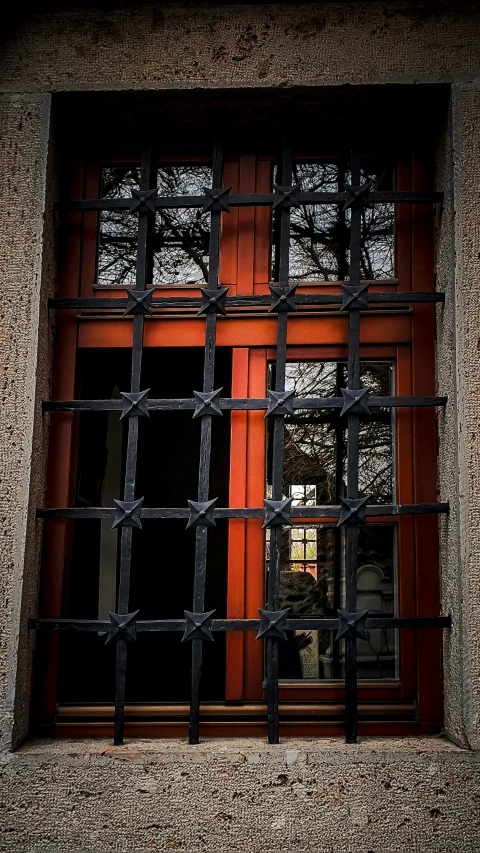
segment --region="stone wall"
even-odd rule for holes
[[[396,741],[376,739],[350,748],[337,740],[288,740],[279,746],[268,746],[261,740],[214,740],[196,747],[175,741],[138,741],[114,748],[110,742],[31,743],[0,763],[3,780],[0,796],[3,829],[1,851],[54,851],[60,853],[75,851],[181,851],[195,853],[200,851],[278,853],[288,851],[303,853],[404,853],[457,853],[477,850],[480,837],[480,766],[477,756],[438,739]]]
[[[109,4],[106,12],[93,3],[86,10],[41,8],[5,31],[0,70],[0,185],[3,204],[0,219],[0,265],[2,284],[0,327],[2,406],[0,410],[1,547],[0,552],[0,714],[2,730],[1,847],[6,851],[249,850],[383,851],[471,851],[480,847],[478,778],[480,737],[480,493],[479,471],[480,355],[480,106],[479,55],[480,8],[475,3],[374,3],[228,5],[220,4]],[[446,197],[437,221],[437,279],[447,296],[445,307],[438,310],[438,390],[450,396],[440,423],[440,493],[451,505],[450,517],[442,522],[442,606],[452,614],[453,628],[445,637],[445,730],[455,745],[443,739],[370,741],[350,748],[336,741],[298,741],[271,748],[259,741],[214,741],[197,748],[174,742],[133,742],[115,749],[102,742],[38,742],[10,753],[27,735],[32,647],[25,624],[36,608],[40,527],[35,524],[34,507],[42,503],[45,439],[39,401],[48,396],[50,343],[46,298],[55,286],[55,239],[52,200],[56,194],[50,103],[55,93],[186,88],[240,89],[336,86],[340,84],[449,83],[449,111],[437,143],[437,184]]]

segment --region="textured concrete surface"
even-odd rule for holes
[[[447,732],[458,742],[478,749],[480,745],[480,641],[478,615],[480,611],[479,469],[478,462],[480,446],[479,420],[480,318],[479,300],[480,282],[480,220],[478,212],[478,188],[480,181],[480,91],[470,88],[453,87],[451,109],[439,149],[437,176],[438,186],[445,192],[445,201],[437,223],[437,286],[446,291],[446,305],[438,311],[437,355],[439,391],[448,395],[449,401],[444,414],[440,416],[439,473],[441,499],[449,499],[451,509],[449,518],[442,521],[441,573],[443,610],[452,614],[453,628],[445,638],[444,662],[445,680],[445,713]]]
[[[147,89],[214,86],[229,87],[357,84],[478,79],[480,46],[478,35],[480,20],[478,4],[465,2],[324,3],[210,7],[206,4],[122,4],[108,4],[106,12],[93,8],[52,11],[49,4],[36,4],[36,13],[26,17],[23,8],[20,23],[6,32],[1,74],[4,91],[57,91],[91,89]]]
[[[316,86],[345,84],[452,82],[450,113],[437,143],[437,183],[446,195],[437,223],[437,278],[448,299],[438,314],[438,387],[450,400],[440,424],[440,495],[451,502],[450,517],[442,520],[442,598],[444,611],[452,613],[453,629],[445,639],[445,713],[447,734],[459,745],[480,748],[480,363],[480,94],[478,90],[480,10],[477,3],[382,3],[378,2],[235,7],[120,4],[118,8],[42,12],[25,17],[3,35],[0,91],[18,93],[0,98],[0,192],[4,206],[0,222],[0,369],[2,400],[0,411],[0,546],[0,771],[0,849],[7,851],[167,851],[287,851],[467,853],[480,849],[479,756],[440,739],[371,741],[348,748],[338,741],[289,741],[272,748],[257,740],[212,741],[193,748],[177,741],[132,741],[118,749],[105,742],[29,742],[14,754],[8,751],[26,735],[28,721],[31,651],[25,620],[36,611],[39,529],[35,526],[33,508],[41,503],[45,441],[38,401],[48,395],[50,347],[46,297],[55,284],[55,245],[51,203],[56,194],[53,146],[49,144],[50,100],[46,92],[94,90]]]
[[[452,853],[478,850],[480,843],[480,758],[439,739],[406,740],[373,740],[350,747],[333,740],[293,740],[271,747],[260,740],[213,740],[194,747],[178,741],[130,741],[118,749],[107,742],[32,742],[0,762],[2,819],[0,834],[2,851],[98,851],[222,851],[263,852],[272,851],[314,851],[318,853],[398,853],[402,851],[429,853]]]
[[[9,748],[13,740],[14,711],[24,719],[24,731],[28,714],[29,665],[25,666],[17,680],[20,653],[25,664],[29,656],[29,642],[27,638],[25,597],[31,601],[30,616],[35,608],[38,546],[34,516],[43,477],[43,439],[34,425],[37,395],[45,392],[45,379],[50,371],[45,356],[45,335],[39,336],[39,328],[45,328],[45,298],[41,306],[42,268],[44,260],[44,217],[50,110],[50,97],[35,95],[0,99],[0,195],[4,212],[0,219],[0,270],[2,298],[0,311],[1,385],[0,430],[0,509],[1,513],[0,582],[0,608],[2,615],[0,643],[0,709],[1,743]],[[47,263],[43,268],[44,275],[48,269]]]

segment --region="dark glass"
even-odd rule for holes
[[[350,210],[342,211],[343,204],[323,204],[292,207],[290,221],[290,279],[296,281],[331,281],[349,279]],[[394,278],[394,204],[376,204],[362,210],[361,276],[364,280]],[[318,162],[314,163],[294,163],[292,182],[301,184],[301,190],[308,192],[343,192],[345,183],[350,183],[351,175],[340,162]],[[374,190],[393,190],[394,169],[373,163],[369,168],[362,168],[362,182],[370,180]],[[277,182],[277,169],[274,169],[274,182]],[[274,245],[278,242],[274,233]],[[276,279],[275,270],[272,277]]]
[[[204,284],[208,278],[208,258],[210,219],[200,208],[163,209],[156,214],[153,248],[153,281],[154,285],[175,284]],[[134,286],[138,217],[125,211],[105,211],[100,214],[98,246],[97,284],[116,286],[121,285]],[[157,171],[158,196],[203,195],[205,186],[211,186],[211,168],[203,165],[180,165],[176,166],[160,166]],[[104,166],[102,170],[102,198],[130,197],[132,189],[139,189],[140,171],[137,166]]]
[[[142,520],[142,531],[133,529],[130,598],[130,611],[139,610],[140,619],[183,618],[184,609],[191,610],[195,559],[195,530],[185,531],[185,519]],[[201,420],[192,418],[191,411],[154,412],[139,421],[139,435],[136,494],[144,497],[145,507],[187,507],[187,499],[197,497]],[[108,611],[115,612],[119,564],[119,537],[110,519],[75,520],[64,612],[65,617],[108,619]],[[128,429],[128,419],[120,421],[118,412],[87,412],[77,415],[79,440],[76,506],[113,506],[113,499],[122,497]],[[129,702],[188,701],[190,694],[191,644],[181,642],[180,633],[151,633],[139,636],[137,643],[130,645],[126,695]],[[114,651],[105,646],[105,634],[66,632],[60,636],[59,702],[113,702],[115,681]],[[196,348],[144,349],[141,387],[150,388],[152,397],[189,397],[203,382],[203,350]],[[129,387],[131,353],[128,349],[78,349],[76,398],[81,399],[108,399]],[[216,530],[209,535],[205,609],[215,609],[220,619],[226,615],[228,539],[228,520],[219,520]],[[218,495],[220,505],[228,506],[230,442],[230,412],[224,412],[224,417],[213,419],[211,494]],[[206,654],[204,665],[204,696],[206,700],[224,700],[226,635],[218,635]],[[218,347],[215,374],[228,397],[231,389],[231,350]]]

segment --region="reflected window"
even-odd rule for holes
[[[284,487],[284,493],[298,501],[315,499],[318,505],[336,503],[345,493],[346,486],[347,418],[340,416],[340,409],[300,410],[285,418]],[[392,412],[386,409],[374,409],[367,415],[362,415],[360,419],[359,464],[359,496],[369,496],[372,503],[392,503],[394,484]],[[286,373],[286,391],[293,391],[295,397],[341,397],[341,388],[347,387],[347,366],[345,362],[320,361],[287,362]],[[393,393],[393,364],[389,362],[373,362],[362,362],[360,367],[361,385],[370,387],[372,396],[385,396]],[[273,364],[270,373],[270,387],[274,388],[275,368]],[[272,444],[269,440],[269,470],[268,483],[271,483],[270,472]]]
[[[290,225],[290,279],[294,281],[332,281],[349,279],[350,210],[342,211],[343,204],[325,204],[321,205],[305,205],[291,208]],[[394,204],[374,204],[362,210],[361,249],[361,276],[364,280],[393,278],[395,274],[394,257]],[[339,162],[318,162],[314,163],[296,163],[293,168],[292,183],[301,185],[302,192],[343,192],[345,183],[351,183],[351,173]],[[374,190],[392,190],[394,186],[394,170],[390,165],[372,164],[362,169],[361,181],[370,181]],[[278,254],[278,220],[274,224],[274,266],[272,278],[277,281],[275,258]],[[279,170],[274,168],[274,183],[281,183]]]
[[[346,491],[347,418],[340,416],[340,409],[312,410],[300,409],[285,418],[284,494],[293,498],[292,506],[307,506],[337,504]],[[290,607],[294,616],[337,618],[337,609],[345,606],[344,530],[333,524],[304,522],[282,530],[280,608]],[[395,525],[376,523],[359,529],[357,609],[368,609],[371,615],[395,616]],[[375,504],[392,503],[394,494],[393,433],[391,410],[374,409],[360,418],[359,465],[359,493]],[[344,669],[344,642],[333,643],[334,632],[324,631],[297,630],[288,633],[288,641],[279,645],[281,679],[326,680],[343,678]],[[317,361],[288,362],[286,368],[286,389],[294,392],[294,397],[341,397],[341,388],[347,387],[347,364],[343,361]],[[396,677],[398,669],[396,633],[394,629],[369,631],[367,640],[358,640],[358,678],[372,680]],[[394,384],[393,362],[385,361],[365,361],[360,364],[361,385],[370,387],[372,396],[392,395]],[[269,435],[267,495],[271,493],[271,440]],[[270,388],[275,384],[275,368],[272,364],[269,380]],[[267,529],[267,560],[270,533]]]
[[[154,285],[179,284],[204,284],[208,279],[208,258],[210,218],[199,208],[174,208],[158,210],[156,215],[153,256],[151,260],[152,280]],[[100,216],[97,269],[97,284],[135,286],[135,268],[137,229],[137,217],[125,211],[103,211]],[[212,175],[210,167],[201,165],[167,165],[157,168],[157,188],[159,196],[203,195],[205,186],[211,186]],[[102,198],[130,197],[132,189],[139,188],[140,172],[139,167],[106,166],[102,170]]]
[[[295,524],[291,529],[285,528],[282,534],[280,586],[280,609],[289,607],[293,617],[310,617],[337,618],[337,608],[345,608],[345,579],[344,562],[345,540],[344,530],[329,524],[311,524],[307,526]],[[390,524],[371,524],[359,530],[357,610],[368,609],[371,616],[391,617],[395,615],[396,562],[395,555],[395,526]],[[284,680],[333,680],[343,678],[345,665],[345,643],[334,643],[334,631],[299,630],[287,632],[287,641],[279,645],[279,677]],[[398,671],[398,655],[397,632],[393,628],[367,630],[367,640],[357,640],[358,678],[366,680],[396,679]]]

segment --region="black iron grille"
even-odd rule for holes
[[[278,674],[279,670],[278,644],[283,642],[289,629],[337,630],[336,641],[345,638],[345,730],[347,743],[355,743],[358,733],[356,640],[373,628],[449,627],[449,617],[423,618],[369,617],[368,611],[357,611],[357,571],[359,526],[376,517],[448,512],[448,504],[370,505],[367,498],[359,498],[359,428],[361,415],[376,407],[444,406],[446,397],[375,397],[360,383],[360,318],[372,305],[444,302],[443,293],[425,292],[369,293],[370,282],[361,281],[361,217],[365,206],[381,203],[433,203],[441,201],[440,193],[376,191],[369,181],[361,182],[359,154],[352,151],[350,179],[343,192],[303,192],[300,184],[292,185],[292,147],[285,142],[280,170],[281,184],[274,184],[274,193],[232,194],[222,184],[222,144],[214,144],[212,188],[205,188],[202,196],[159,197],[155,188],[155,165],[151,142],[142,151],[140,190],[132,190],[131,197],[75,201],[61,206],[76,211],[128,211],[138,217],[136,285],[122,298],[69,298],[49,300],[51,309],[122,309],[133,321],[131,387],[117,400],[78,400],[43,403],[46,411],[119,411],[121,418],[128,418],[128,438],[123,499],[110,508],[58,508],[37,510],[38,518],[111,519],[120,536],[120,562],[117,613],[110,614],[110,620],[60,619],[34,619],[29,624],[36,629],[108,632],[107,641],[116,643],[116,687],[114,725],[114,744],[123,742],[127,651],[127,643],[135,641],[137,632],[180,632],[192,646],[190,717],[189,741],[199,743],[200,699],[203,641],[212,641],[217,631],[257,631],[257,639],[265,640],[269,743],[279,742]],[[346,604],[336,618],[290,618],[289,609],[279,610],[280,555],[282,527],[299,518],[333,518],[346,529]],[[184,610],[184,619],[142,620],[140,612],[129,612],[129,598],[133,527],[142,528],[142,519],[166,519],[185,518],[187,528],[195,528],[196,545],[192,610]],[[215,619],[215,610],[205,612],[205,584],[207,561],[207,528],[216,526],[217,518],[261,518],[270,530],[270,551],[266,602],[257,619]],[[292,506],[292,499],[283,496],[285,416],[301,409],[338,409],[347,419],[347,491],[339,506]],[[212,418],[230,410],[264,410],[273,423],[272,493],[261,508],[221,508],[209,491]],[[136,493],[139,417],[147,417],[152,410],[189,410],[201,421],[198,493],[184,508],[148,508]],[[317,311],[319,305],[334,306],[348,315],[348,384],[341,397],[296,398],[285,390],[287,326],[290,311]],[[230,308],[264,306],[277,315],[277,342],[275,386],[266,399],[222,398],[214,379],[217,314],[228,315]],[[198,308],[199,322],[205,321],[204,379],[202,391],[196,391],[192,399],[153,399],[140,387],[145,317],[169,308]],[[341,203],[344,210],[350,209],[350,277],[337,294],[301,294],[289,280],[290,213],[293,206]],[[199,298],[155,296],[148,286],[150,248],[156,211],[163,208],[201,208],[211,216],[208,281]],[[228,288],[219,286],[220,218],[233,207],[264,205],[276,212],[278,232],[278,282],[270,286],[271,296],[228,296]]]

